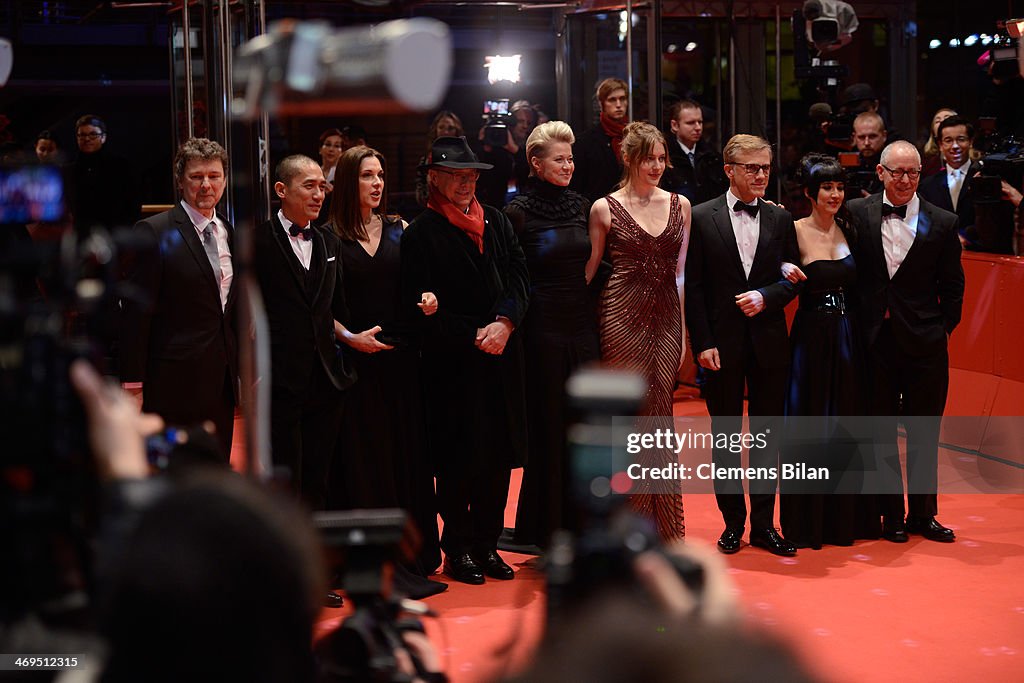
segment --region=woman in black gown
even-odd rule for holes
[[[347,391],[332,478],[331,507],[337,509],[398,507],[406,510],[421,532],[422,545],[415,561],[405,567],[419,576],[431,575],[441,562],[432,472],[425,447],[422,405],[419,390],[419,358],[414,339],[399,321],[400,243],[405,224],[398,216],[387,216],[384,190],[385,162],[381,153],[362,145],[347,150],[338,162],[330,225],[342,240],[343,279],[350,318],[339,322],[345,351],[357,373],[358,381]],[[437,297],[425,292],[420,308],[428,316],[437,310]]]
[[[797,242],[789,258],[800,267],[785,273],[792,281],[802,281],[799,304],[791,330],[792,364],[786,406],[789,439],[783,455],[789,461],[830,467],[830,481],[815,488],[802,481],[787,493],[785,485],[780,500],[780,516],[783,535],[799,547],[820,549],[822,544],[851,545],[856,538],[879,537],[879,520],[872,496],[848,493],[858,485],[858,458],[854,441],[839,437],[850,421],[806,420],[810,416],[845,417],[865,415],[866,402],[864,379],[866,371],[862,340],[853,309],[857,272],[851,248],[858,236],[845,205],[845,170],[833,157],[812,153],[801,159],[800,181],[813,209],[811,215],[795,222]],[[835,492],[841,481],[843,493]]]
[[[565,493],[569,466],[566,436],[567,421],[564,385],[574,369],[599,357],[596,322],[590,314],[585,269],[590,250],[587,220],[589,202],[581,195],[568,189],[574,168],[572,146],[575,140],[572,130],[565,122],[553,121],[537,126],[526,141],[526,155],[531,169],[525,193],[516,197],[505,209],[525,255],[530,279],[530,304],[523,326],[526,366],[525,371],[529,449],[519,497],[514,536],[515,544],[545,546],[552,531],[566,524],[569,511]]]

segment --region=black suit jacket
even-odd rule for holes
[[[572,148],[575,165],[575,170],[570,183],[570,188],[586,197],[592,203],[610,193],[621,179],[623,167],[614,154],[611,139],[599,125],[579,136]]]
[[[309,387],[311,370],[318,359],[333,386],[342,391],[355,381],[355,372],[346,365],[335,341],[334,321],[347,319],[344,293],[339,239],[327,229],[314,227],[311,269],[318,275],[313,288],[308,291],[305,284],[306,272],[291,249],[280,222],[276,216],[254,230],[254,265],[268,319],[271,341],[272,386],[275,395],[303,396]]]
[[[744,273],[724,194],[693,209],[691,234],[685,266],[685,317],[694,356],[717,346],[723,367],[740,364],[744,338],[749,329],[758,363],[763,367],[782,367],[791,363],[784,307],[796,294],[795,287],[781,276],[781,264],[795,237],[793,218],[787,211],[761,201],[759,238],[749,278]],[[749,319],[735,303],[735,296],[753,289],[759,290],[764,297],[765,310]]]
[[[169,421],[195,420],[210,417],[193,412],[192,408],[210,398],[223,396],[225,373],[229,374],[233,391],[237,392],[238,367],[235,322],[235,286],[230,290],[226,305],[222,311],[219,287],[200,238],[186,211],[179,204],[170,210],[139,222],[134,228],[140,236],[152,240],[153,247],[139,252],[129,268],[129,281],[148,302],[139,301],[133,296],[126,297],[123,303],[121,326],[121,376],[124,381],[144,381],[144,410],[160,413]],[[227,227],[230,243],[233,239],[233,228],[223,217],[218,216]]]
[[[722,159],[707,142],[699,141],[694,151],[694,164],[692,165],[675,138],[670,136],[667,142],[672,167],[665,170],[660,186],[665,190],[683,195],[695,206],[723,194],[728,188],[728,180],[724,172]]]
[[[435,451],[435,462],[443,466],[450,450],[470,450],[490,462],[518,466],[525,460],[527,437],[525,411],[522,347],[519,330],[528,307],[529,281],[526,260],[506,214],[484,204],[483,254],[463,231],[450,224],[444,216],[430,209],[420,214],[403,233],[401,243],[401,294],[405,315],[415,321],[423,332],[422,373],[427,399],[428,427]],[[515,328],[502,355],[488,355],[475,347],[476,332],[501,316],[509,319]],[[415,306],[424,291],[437,294],[439,310],[432,316],[423,316]]]
[[[945,347],[947,334],[951,333],[960,321],[965,283],[956,216],[922,199],[915,238],[899,269],[889,278],[881,237],[881,211],[883,194],[879,193],[866,198],[850,201],[848,205],[860,232],[855,248],[860,295],[861,321],[868,344],[873,343],[888,311],[894,335],[903,350],[910,355],[923,356],[935,353]]]
[[[972,177],[982,169],[977,162],[971,162],[966,170],[966,176],[961,189],[957,208],[954,210],[951,196],[949,191],[946,166],[942,165],[940,172],[923,179],[918,190],[919,196],[935,206],[954,214],[958,217],[959,229],[962,233],[975,224],[975,215],[974,204],[970,197]]]

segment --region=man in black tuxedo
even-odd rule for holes
[[[861,296],[860,314],[869,356],[873,415],[880,416],[878,445],[884,450],[882,462],[891,488],[883,498],[883,537],[892,542],[907,542],[907,533],[918,533],[933,541],[952,542],[955,534],[935,521],[938,436],[948,390],[948,338],[960,320],[965,285],[956,216],[920,198],[916,193],[922,163],[916,147],[902,140],[885,147],[876,173],[884,185],[884,192],[848,203],[861,232],[855,252]],[[907,433],[908,515],[904,523],[903,483],[899,462],[896,419],[898,415],[912,416],[904,421]]]
[[[703,115],[701,106],[692,100],[684,99],[672,104],[669,111],[671,132],[668,143],[668,152],[672,166],[666,169],[661,182],[662,189],[684,195],[694,206],[714,198],[726,190],[728,182],[722,170],[721,158],[709,144],[702,140],[703,130]]]
[[[781,277],[780,269],[787,243],[795,239],[792,215],[777,206],[761,201],[768,184],[772,155],[768,141],[752,135],[736,135],[722,150],[730,186],[724,195],[694,208],[685,272],[685,316],[694,355],[705,372],[705,396],[714,434],[741,432],[745,383],[748,390],[751,434],[768,433],[767,448],[749,448],[749,466],[778,468],[777,420],[767,419],[783,415],[790,354],[784,307],[795,295],[794,286]],[[796,547],[781,536],[773,526],[777,478],[750,480],[750,543],[779,555],[795,555]],[[739,550],[747,515],[741,480],[715,480],[716,497],[726,525],[717,546],[726,555]],[[717,467],[739,467],[740,455],[722,447],[713,449],[713,461]]]
[[[324,509],[330,465],[333,457],[342,404],[342,391],[355,381],[354,373],[345,366],[334,342],[340,333],[336,319],[346,319],[339,240],[331,231],[310,224],[317,218],[326,193],[326,181],[318,163],[304,155],[291,155],[277,165],[274,189],[282,204],[278,213],[254,231],[254,263],[270,328],[271,346],[271,445],[274,464],[289,468],[294,489],[312,510]]]
[[[233,279],[233,226],[214,209],[224,193],[228,163],[225,150],[217,143],[204,138],[192,138],[180,146],[174,162],[175,177],[183,198],[175,208],[137,223],[134,230],[152,239],[155,248],[140,251],[128,269],[129,282],[136,288],[135,295],[124,298],[121,323],[121,378],[128,386],[141,382],[144,411],[160,414],[168,424],[187,425],[210,421],[214,424],[225,463],[230,457],[238,372]]]

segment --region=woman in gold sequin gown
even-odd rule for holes
[[[661,190],[658,186],[667,162],[666,143],[660,131],[649,123],[635,122],[625,128],[622,146],[624,169],[623,180],[618,190],[594,203],[590,216],[589,227],[592,249],[586,272],[588,282],[593,278],[603,257],[609,260],[613,269],[599,300],[599,324],[602,363],[638,372],[647,379],[648,389],[642,415],[664,417],[669,428],[673,411],[672,395],[685,349],[682,312],[683,271],[690,224],[690,206],[687,198]],[[665,540],[684,536],[683,507],[679,481],[634,481],[632,503],[635,509],[653,518],[660,534]],[[658,466],[676,459],[670,450],[644,453],[645,465]]]

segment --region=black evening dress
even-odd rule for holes
[[[613,269],[599,301],[601,359],[606,365],[632,370],[647,378],[648,389],[642,415],[669,420],[663,427],[669,427],[673,413],[673,395],[683,349],[682,312],[676,278],[680,252],[687,247],[689,225],[685,224],[680,195],[672,194],[667,224],[659,236],[652,236],[635,221],[624,206],[610,196],[606,198],[611,212],[611,226],[608,232],[606,250]],[[655,522],[660,536],[666,540],[684,537],[683,505],[679,480],[639,480],[630,501],[635,509]],[[676,459],[672,451],[649,451],[645,466],[663,466]]]
[[[402,224],[399,219],[385,219],[378,249],[372,257],[357,241],[342,240],[343,282],[351,318],[341,321],[352,333],[382,325],[376,338],[396,348],[367,355],[346,346],[342,348],[357,372],[357,382],[347,391],[332,474],[331,498],[332,508],[343,509],[399,507],[406,510],[420,531],[422,544],[415,561],[405,566],[411,571],[424,577],[432,573],[441,562],[432,467],[428,460],[419,376],[419,352],[413,336],[399,322]]]
[[[572,514],[568,497],[569,456],[566,435],[569,420],[565,397],[566,383],[570,375],[583,364],[597,360],[599,353],[596,322],[590,314],[585,268],[590,252],[588,225],[588,202],[581,194],[532,178],[526,185],[526,193],[517,197],[505,208],[526,258],[530,282],[529,307],[523,323],[529,458],[524,469],[516,516],[514,540],[517,544],[545,546],[552,532],[567,525]]]
[[[786,403],[787,435],[782,454],[785,462],[827,467],[831,470],[829,482],[783,484],[780,499],[780,518],[783,535],[798,547],[820,549],[823,544],[850,545],[858,538],[877,538],[880,532],[875,496],[853,494],[859,475],[860,461],[854,436],[846,427],[849,421],[790,419],[812,417],[854,417],[864,415],[866,404],[865,385],[866,369],[862,344],[853,310],[857,272],[853,254],[840,259],[814,261],[802,267],[808,278],[803,286],[791,331],[792,362]]]

